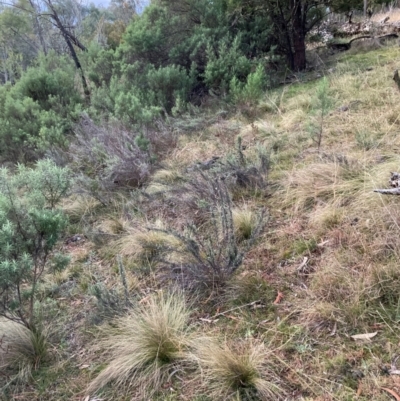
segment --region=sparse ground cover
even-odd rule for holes
[[[399,353],[400,289],[400,216],[399,199],[374,193],[373,189],[387,187],[390,172],[400,169],[400,94],[391,76],[399,66],[400,49],[396,43],[375,50],[336,55],[320,73],[326,77],[309,81],[306,73],[298,81],[266,93],[252,113],[237,111],[235,117],[219,119],[188,134],[181,133],[162,162],[162,169],[152,172],[142,191],[116,194],[106,206],[86,195],[64,200],[64,209],[70,218],[69,236],[61,247],[72,258],[68,268],[46,275],[38,290],[48,346],[46,361],[36,366],[31,360],[19,359],[25,375],[16,376],[12,366],[0,372],[3,400],[222,400],[389,400],[392,396],[385,388],[400,394],[400,380],[393,370]],[[195,288],[175,290],[168,296],[169,282],[187,283],[183,276],[193,284],[193,268],[208,285],[202,288],[196,275]],[[33,340],[20,331],[18,338],[30,354]],[[215,175],[224,177],[222,186],[207,185]],[[4,340],[0,345],[0,363],[9,350]],[[263,232],[258,232],[259,215],[264,207]],[[268,155],[268,166],[263,166],[260,148]],[[351,336],[376,332],[371,338],[358,339]],[[186,268],[165,274],[169,266]],[[243,264],[235,265],[243,249]],[[248,250],[245,244],[257,233]],[[217,260],[220,271],[210,269]],[[221,244],[225,253],[215,254]],[[224,191],[229,191],[231,199],[228,203]],[[186,291],[186,302],[179,291]],[[320,103],[325,95],[330,102]]]

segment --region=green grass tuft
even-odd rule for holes
[[[283,396],[284,392],[280,379],[274,372],[270,356],[272,353],[266,349],[263,343],[249,340],[242,341],[238,341],[233,344],[224,343],[219,345],[215,340],[208,338],[204,338],[196,341],[195,347],[201,369],[204,373],[204,379],[207,392],[212,400],[240,400],[244,401],[251,400],[278,400]]]
[[[167,379],[180,362],[182,362],[187,358],[186,345],[190,337],[188,321],[189,311],[182,294],[178,293],[169,294],[161,293],[149,297],[147,301],[140,304],[131,310],[129,314],[116,320],[113,326],[105,330],[105,336],[100,345],[108,354],[108,366],[89,384],[88,393],[97,392],[112,381],[116,387],[136,388],[142,396],[154,394]]]
[[[23,382],[27,382],[31,377],[32,371],[37,369],[48,359],[48,343],[45,331],[38,329],[32,331],[21,324],[9,320],[3,319],[0,322],[0,372],[4,369],[9,369],[16,372],[16,378]]]

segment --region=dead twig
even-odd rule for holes
[[[276,298],[274,302],[272,303],[275,305],[279,304],[282,300],[284,298],[284,294],[280,291],[279,290]]]
[[[390,394],[398,401],[400,401],[400,396],[393,390],[388,388],[382,387],[380,388],[383,390],[384,390]]]
[[[376,189],[373,191],[379,193],[383,194],[400,195],[400,188],[393,188],[391,189]]]
[[[396,363],[400,356],[396,356],[393,360],[391,364],[391,366],[388,372],[391,375],[400,375],[400,370],[396,368]]]
[[[389,181],[389,185],[393,188],[389,189],[376,189],[373,191],[379,193],[383,194],[400,195],[400,174],[396,172],[390,172],[391,175]]]
[[[299,272],[303,273],[307,270],[307,266],[309,259],[308,257],[304,257],[302,262],[297,269]]]

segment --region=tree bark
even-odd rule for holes
[[[306,69],[306,56],[305,33],[305,19],[303,15],[302,4],[302,0],[291,0],[293,13],[292,31],[293,53],[293,65],[290,66],[293,71],[300,71]]]
[[[293,70],[294,64],[294,55],[292,43],[291,27],[287,20],[286,21],[285,13],[280,2],[279,1],[277,5],[278,13],[274,17],[275,23],[278,28],[279,36],[283,37],[285,38],[281,42],[285,42],[286,52],[285,50],[286,55],[287,63],[290,69]]]

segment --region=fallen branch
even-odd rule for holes
[[[400,401],[400,396],[393,390],[385,387],[381,387],[382,390],[384,390],[390,394],[398,401]]]
[[[400,195],[400,174],[396,172],[390,172],[391,175],[389,181],[389,185],[393,188],[389,189],[376,189],[373,191],[379,193],[383,194]]]
[[[400,195],[400,188],[393,188],[391,189],[376,189],[373,191],[379,193],[383,194]]]

